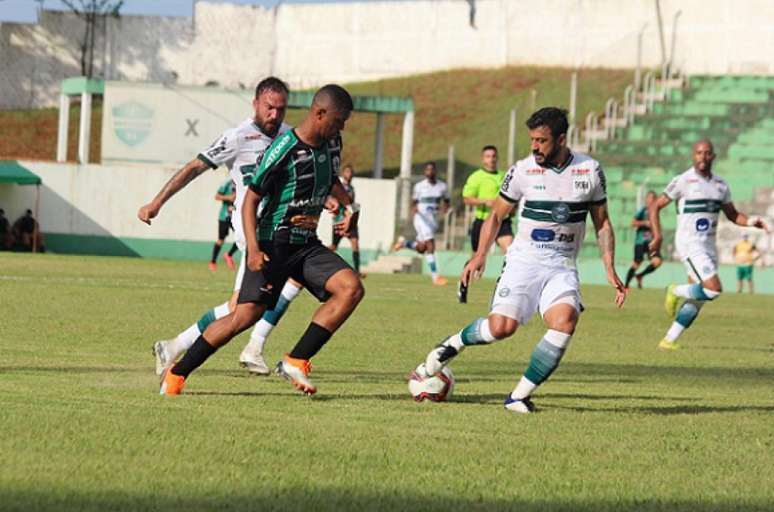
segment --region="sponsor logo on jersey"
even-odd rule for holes
[[[528,169],[526,172],[527,175],[542,175],[545,173],[545,169],[541,168],[535,168],[531,169]]]
[[[271,164],[282,152],[287,145],[293,138],[290,136],[283,136],[278,142],[269,153],[267,158]]]
[[[565,203],[558,203],[551,209],[551,216],[554,221],[561,224],[567,222],[570,216],[570,210],[569,206]]]
[[[544,190],[546,189],[545,185],[541,184],[537,184],[532,186],[532,189],[537,190]]]
[[[260,135],[262,134],[249,134],[244,137],[245,140],[260,140],[262,136]]]
[[[325,154],[320,154],[317,159],[317,160],[319,163],[323,163],[325,162],[327,158]]]
[[[586,192],[590,190],[590,182],[586,180],[582,180],[584,181],[574,181],[574,186],[575,190],[578,190]]]
[[[575,168],[571,170],[571,174],[580,175],[588,174],[592,171],[589,169],[577,169]]]
[[[556,235],[554,231],[546,229],[533,229],[530,235],[533,240],[539,242],[549,242],[554,240]]]
[[[498,292],[498,295],[502,298],[503,298],[507,297],[510,293],[510,289],[506,287],[502,287]]]
[[[696,230],[700,232],[704,232],[709,230],[711,224],[709,220],[705,218],[700,218],[696,220]]]
[[[154,110],[147,106],[134,100],[118,105],[112,108],[112,119],[114,132],[118,139],[128,146],[133,147],[142,143],[151,132],[153,122]]]

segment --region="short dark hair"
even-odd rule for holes
[[[332,108],[341,111],[351,112],[354,108],[352,97],[345,88],[336,84],[327,84],[320,88],[315,94],[313,99],[313,103],[321,104],[330,101]]]
[[[494,150],[492,151],[498,152],[497,147],[493,145],[486,145],[482,147],[481,153],[482,153],[489,150]]]
[[[271,76],[260,81],[256,87],[255,92],[255,98],[259,97],[263,93],[268,91],[285,94],[289,94],[289,88],[287,84],[279,78]]]
[[[541,126],[547,126],[550,130],[554,138],[558,138],[561,135],[567,133],[569,126],[567,115],[567,110],[554,107],[544,107],[533,113],[525,123],[528,129],[535,129]]]
[[[433,161],[427,161],[422,165],[423,169],[429,166],[431,166],[434,170],[437,169],[436,163]]]

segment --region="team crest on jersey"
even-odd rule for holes
[[[569,220],[570,216],[570,210],[569,206],[565,203],[560,202],[553,206],[551,212],[551,216],[554,221],[561,224],[565,223]]]
[[[326,155],[324,154],[320,154],[317,159],[319,163],[324,163],[326,160]]]
[[[502,287],[498,292],[498,295],[502,298],[503,298],[507,297],[510,293],[510,289],[506,287]]]

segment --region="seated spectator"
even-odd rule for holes
[[[4,210],[0,208],[0,250],[10,250],[13,245],[14,239],[10,223],[6,217]]]
[[[16,247],[24,251],[32,251],[33,247],[33,241],[36,240],[37,252],[45,252],[42,235],[37,222],[32,215],[32,211],[28,209],[23,216],[16,220],[13,226],[13,234],[16,240]]]

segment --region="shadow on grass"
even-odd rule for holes
[[[566,500],[542,500],[441,496],[434,490],[419,494],[409,494],[397,490],[389,494],[369,493],[355,489],[315,488],[303,481],[295,490],[274,489],[249,495],[227,494],[228,489],[219,489],[217,493],[201,492],[193,495],[177,496],[154,495],[146,490],[130,493],[105,490],[85,491],[76,490],[50,491],[45,490],[21,491],[2,487],[3,511],[64,511],[68,510],[91,511],[182,511],[190,512],[209,511],[288,511],[311,510],[317,512],[330,511],[395,511],[418,510],[425,512],[443,511],[594,512],[634,512],[707,512],[725,510],[744,510],[748,512],[768,512],[774,508],[774,502],[759,504],[729,500],[710,502],[683,500],[592,500],[588,499]]]

